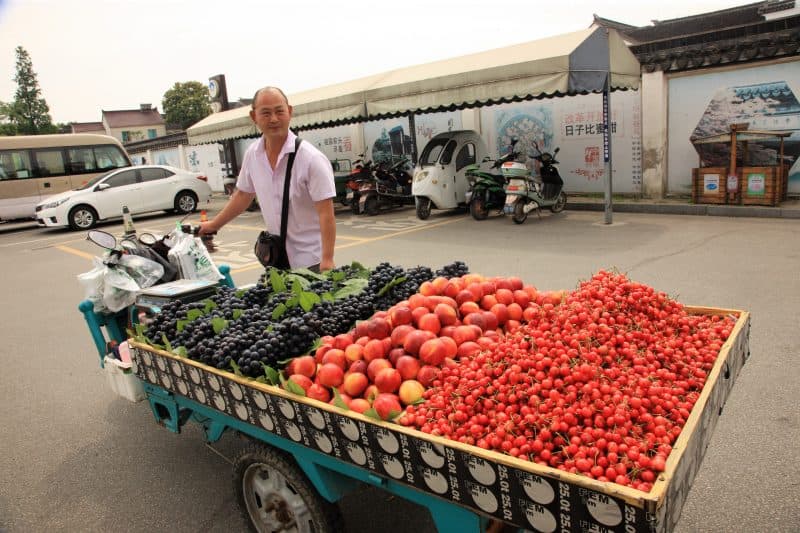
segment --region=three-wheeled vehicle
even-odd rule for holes
[[[466,205],[466,195],[469,187],[465,172],[468,166],[481,161],[488,155],[486,144],[478,133],[472,130],[457,130],[439,134],[433,137],[424,148],[414,171],[412,190],[415,200],[416,212],[419,219],[424,220],[429,217],[432,208],[443,209],[451,209]]]

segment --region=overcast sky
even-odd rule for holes
[[[653,19],[665,20],[748,4],[752,1],[674,0],[669,2],[574,0],[400,0],[392,3],[379,0],[258,0],[0,0],[0,101],[13,101],[15,90],[15,47],[27,49],[54,122],[88,122],[101,120],[101,110],[135,109],[142,103],[151,103],[163,112],[162,95],[177,82],[199,81],[205,84],[210,76],[225,73],[229,100],[250,96],[262,85],[278,85],[289,94],[410,65],[419,64],[589,28],[594,15],[637,26],[649,25]]]

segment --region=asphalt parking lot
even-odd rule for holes
[[[800,412],[797,408],[800,298],[800,220],[633,213],[615,213],[613,225],[604,225],[602,213],[569,210],[557,215],[544,214],[518,226],[498,216],[479,223],[460,212],[435,212],[427,221],[419,221],[411,208],[381,213],[375,217],[356,217],[340,207],[337,211],[337,264],[358,261],[370,267],[384,261],[408,267],[422,264],[436,268],[458,259],[484,275],[516,275],[542,289],[572,288],[601,268],[615,268],[688,304],[746,310],[752,312],[751,357],[738,377],[682,511],[676,532],[800,531],[800,468],[794,458],[800,439]],[[146,403],[132,404],[112,394],[98,365],[97,354],[77,306],[83,296],[75,276],[90,269],[98,249],[78,233],[27,227],[0,232],[0,264],[3,275],[3,345],[0,382],[3,392],[0,444],[0,532],[105,531],[122,527],[127,531],[239,531],[245,526],[233,501],[230,464],[204,445],[199,431],[191,427],[176,436],[155,424]],[[343,503],[347,531],[433,532],[432,522],[417,507],[374,489],[348,497]],[[259,213],[247,213],[219,233],[215,261],[230,265],[236,285],[254,282],[262,271],[252,256],[252,243],[261,227]],[[137,230],[167,232],[176,220],[169,216],[150,216],[136,219]],[[225,436],[217,448],[227,456],[243,445],[237,438]],[[119,235],[122,227],[114,222],[100,228]]]

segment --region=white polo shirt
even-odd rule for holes
[[[320,225],[315,203],[336,196],[334,177],[331,163],[325,155],[308,142],[302,142],[294,161],[290,186],[289,213],[287,224],[287,253],[291,268],[303,268],[321,263],[322,253]],[[243,191],[256,194],[269,233],[280,234],[280,228],[284,181],[289,153],[293,152],[296,135],[290,131],[278,157],[276,168],[272,168],[266,155],[263,135],[246,150],[237,181],[237,188]]]

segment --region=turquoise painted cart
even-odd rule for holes
[[[536,531],[668,532],[675,528],[685,498],[738,373],[749,356],[750,313],[738,310],[696,307],[687,309],[692,313],[736,316],[736,326],[722,349],[680,437],[676,441],[666,469],[648,493],[615,484],[598,481],[374,419],[328,404],[298,396],[275,386],[262,383],[130,340],[133,369],[157,422],[177,434],[189,421],[200,425],[209,444],[218,441],[226,431],[237,432],[253,440],[233,461],[235,490],[240,507],[256,531],[343,532],[336,501],[367,483],[428,508],[438,531],[444,533]],[[129,311],[107,316],[96,315],[88,301],[79,304],[102,360],[109,340],[123,341]],[[228,284],[233,287],[227,268],[221,267]]]

